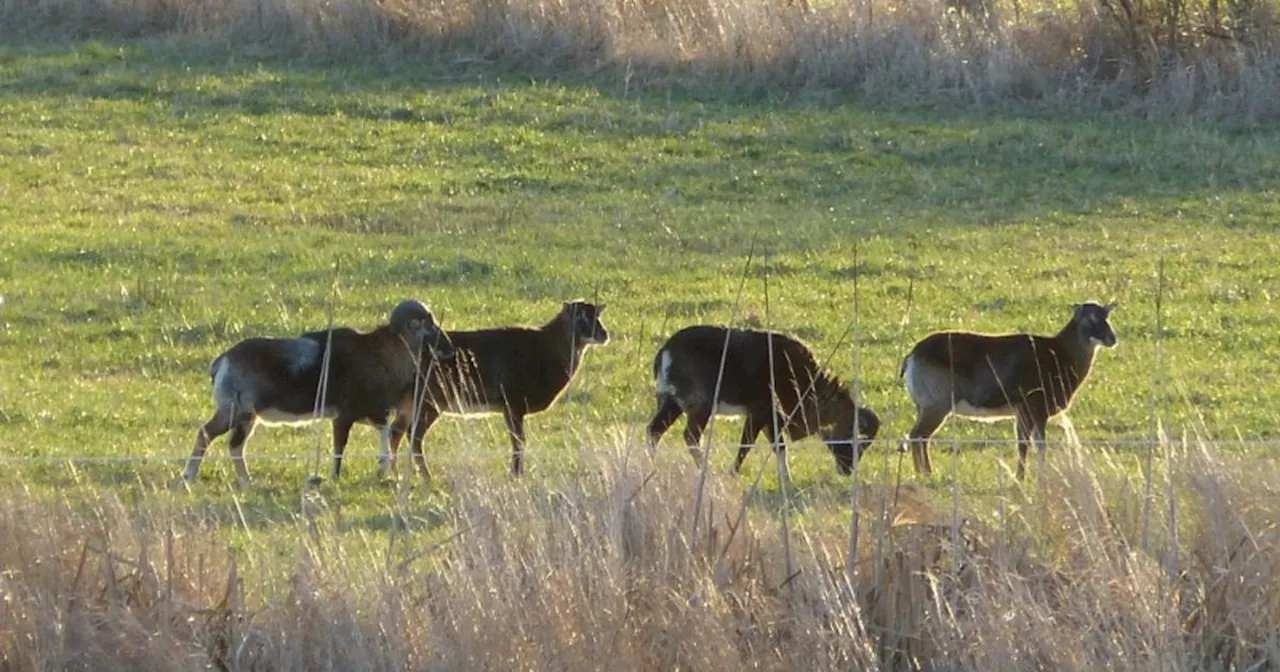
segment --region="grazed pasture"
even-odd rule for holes
[[[1157,425],[1210,438],[1232,461],[1269,448],[1232,446],[1233,439],[1274,439],[1280,342],[1280,133],[1143,122],[1121,116],[1061,117],[866,107],[831,93],[770,98],[643,92],[608,83],[546,81],[488,64],[321,65],[209,55],[161,43],[91,43],[0,48],[0,441],[7,463],[2,480],[20,498],[92,510],[117,497],[142,530],[188,524],[237,549],[252,603],[284,596],[299,555],[336,543],[347,567],[423,554],[491,509],[512,516],[531,495],[551,521],[563,513],[557,489],[585,483],[595,506],[628,490],[601,479],[641,436],[653,406],[650,358],[667,334],[696,321],[771,326],[807,339],[883,418],[882,435],[862,463],[867,497],[896,480],[902,463],[891,447],[913,416],[895,374],[907,346],[934,328],[1055,331],[1080,299],[1115,300],[1119,348],[1104,352],[1070,416],[1087,455],[1106,475],[1066,468],[1065,489],[1097,476],[1126,508],[1144,475],[1147,448],[1126,443],[1151,438]],[[299,497],[304,475],[327,472],[328,425],[300,430],[260,428],[246,451],[258,486],[237,494],[229,463],[208,462],[191,493],[170,488],[211,405],[207,367],[211,356],[246,335],[293,334],[334,322],[367,329],[409,295],[428,301],[447,327],[541,322],[565,299],[596,297],[609,304],[610,343],[593,351],[559,405],[527,422],[529,484],[486,504],[472,489],[501,483],[508,459],[500,420],[442,420],[426,439],[433,469],[448,475],[430,487],[385,487],[373,479],[376,437],[365,427],[353,431],[342,483]],[[764,449],[755,450],[740,480],[727,479],[731,450],[713,452],[716,487],[732,508],[746,491],[755,540],[774,544],[773,524],[788,510],[792,526],[827,541],[797,552],[809,559],[838,551],[848,527],[850,489],[820,445],[806,440],[791,451],[795,492],[779,493]],[[953,421],[937,436],[933,482],[900,476],[928,507],[973,506],[983,519],[1012,494],[998,464],[1013,464],[1013,445],[963,445],[953,460],[946,439],[1012,438],[1012,428]],[[687,457],[673,431],[661,455],[664,497],[689,495]],[[1050,427],[1051,463],[1068,464],[1062,428]],[[1246,473],[1215,465],[1213,473],[1249,492]],[[305,520],[321,520],[331,539],[309,542]],[[650,507],[643,534],[666,529]],[[58,463],[73,456],[138,462]],[[737,437],[732,424],[714,430],[717,441]],[[670,539],[644,548],[679,553]],[[596,520],[582,530],[621,530]],[[1062,541],[1062,521],[1044,536]]]

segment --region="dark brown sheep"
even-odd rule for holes
[[[609,334],[600,318],[606,306],[578,300],[564,303],[555,317],[539,328],[515,326],[465,331],[448,331],[448,338],[456,349],[456,356],[450,361],[424,364],[426,375],[425,393],[416,413],[417,423],[411,427],[415,414],[411,405],[400,410],[390,432],[391,457],[405,431],[414,430],[410,438],[414,460],[423,478],[430,477],[421,448],[423,436],[442,414],[475,415],[498,413],[503,415],[512,445],[511,471],[516,476],[522,474],[525,439],[524,420],[527,415],[544,411],[556,401],[579,369],[588,346],[608,343]]]
[[[198,433],[183,476],[188,483],[195,479],[209,442],[230,430],[229,447],[240,484],[249,485],[250,477],[243,458],[244,446],[257,424],[303,424],[326,418],[333,418],[334,463],[332,477],[339,477],[341,459],[351,428],[357,421],[384,428],[392,411],[411,395],[424,348],[440,360],[452,357],[453,349],[427,306],[417,300],[405,300],[392,309],[388,323],[364,334],[348,328],[309,332],[295,338],[248,338],[217,356],[209,365],[216,410]],[[328,366],[323,408],[316,414],[322,379]]]
[[[1090,372],[1098,346],[1114,347],[1118,340],[1107,319],[1114,306],[1089,302],[1074,305],[1071,319],[1055,336],[1040,336],[1023,333],[996,335],[959,331],[943,331],[930,334],[917,343],[901,364],[900,374],[917,409],[916,420],[908,438],[916,472],[928,476],[931,472],[927,441],[952,413],[982,420],[1015,419],[1019,453],[1016,477],[1023,480],[1027,451],[1033,440],[1042,451],[1047,420],[1067,409]]]
[[[694,459],[701,459],[700,445],[703,431],[713,413],[746,416],[734,470],[738,471],[757,437],[762,431],[779,451],[785,451],[784,437],[774,434],[775,425],[794,441],[819,432],[836,459],[837,471],[847,475],[877,434],[880,420],[871,409],[857,406],[845,384],[819,366],[809,347],[800,340],[775,332],[698,325],[683,328],[668,339],[653,358],[653,370],[657,392],[657,409],[648,427],[649,441],[652,447],[682,413],[689,415],[684,438]]]

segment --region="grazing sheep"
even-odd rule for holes
[[[714,413],[746,416],[734,472],[738,471],[762,430],[779,452],[787,449],[783,437],[774,433],[775,425],[794,441],[819,432],[834,456],[839,473],[848,474],[879,431],[879,419],[871,409],[855,404],[847,387],[818,364],[810,348],[798,339],[774,332],[699,325],[687,327],[673,334],[656,353],[652,366],[657,388],[657,410],[648,426],[649,442],[652,447],[683,412],[689,414],[684,439],[694,459],[701,460],[700,442],[706,425]]]

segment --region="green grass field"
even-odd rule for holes
[[[529,418],[528,481],[555,516],[558,487],[636,447],[653,407],[651,357],[666,335],[695,321],[768,326],[805,338],[884,420],[881,437],[862,462],[864,482],[920,484],[894,447],[913,419],[897,374],[901,357],[916,339],[935,329],[1057,331],[1077,300],[1115,300],[1119,347],[1102,353],[1070,419],[1092,453],[1138,475],[1158,419],[1170,433],[1199,433],[1240,454],[1269,448],[1232,447],[1231,440],[1275,440],[1280,347],[1280,132],[1160,124],[1101,114],[1089,118],[869,108],[830,92],[756,99],[682,90],[636,92],[608,81],[533,81],[510,68],[480,64],[329,65],[249,59],[149,42],[89,43],[0,47],[0,432],[5,484],[26,499],[86,506],[110,494],[138,513],[221,527],[244,554],[264,595],[286,590],[314,505],[330,512],[349,553],[381,548],[407,520],[428,541],[449,536],[473,484],[501,483],[509,454],[500,419],[445,419],[427,437],[427,460],[443,478],[427,487],[390,488],[374,479],[375,432],[354,430],[341,483],[299,500],[303,477],[328,472],[329,426],[258,429],[246,452],[255,487],[237,492],[221,438],[190,491],[173,487],[198,428],[212,411],[207,364],[217,353],[247,336],[295,334],[329,322],[370,329],[404,296],[427,300],[448,328],[541,323],[575,296],[604,301],[613,342],[593,349],[569,391],[551,411]],[[771,521],[789,500],[800,524],[838,534],[847,526],[849,488],[818,441],[808,440],[790,450],[794,492],[781,494],[761,444],[737,484],[745,491],[763,469],[762,489],[749,500]],[[951,421],[935,442],[935,480],[916,490],[944,505],[956,494],[990,503],[1010,485],[998,467],[1013,461],[1012,426]],[[680,423],[664,440],[663,458],[684,466]],[[1062,428],[1052,426],[1050,460],[1061,460]],[[736,421],[725,422],[713,440],[737,441]],[[994,442],[962,445],[954,460],[947,457],[949,438]],[[712,469],[728,471],[730,450],[717,450]]]
[[[693,322],[769,325],[807,339],[887,422],[868,464],[897,460],[892,443],[911,425],[910,405],[896,377],[898,362],[913,340],[937,328],[1054,331],[1079,299],[1116,300],[1120,348],[1104,352],[1071,416],[1084,441],[1149,438],[1157,414],[1175,432],[1189,426],[1218,439],[1274,437],[1278,329],[1280,134],[1150,124],[1119,118],[1062,119],[867,109],[833,95],[772,100],[699,97],[684,91],[638,96],[605,85],[532,81],[492,67],[332,68],[201,55],[168,46],[83,44],[1,51],[0,219],[5,357],[0,362],[0,441],[10,457],[80,456],[181,459],[211,408],[207,364],[215,354],[244,336],[292,334],[335,322],[370,329],[402,296],[422,297],[452,328],[543,322],[567,299],[582,296],[606,301],[613,342],[594,351],[560,405],[530,421],[532,477],[574,467],[585,448],[637,438],[652,409],[651,356],[667,333]],[[259,429],[247,452],[261,488],[247,496],[263,514],[290,504],[307,463],[277,459],[329,450],[329,428]],[[429,435],[428,456],[440,468],[467,461],[499,474],[507,462],[500,420],[446,420]],[[21,466],[7,473],[41,489],[83,481],[149,488],[177,476],[179,462]],[[376,508],[385,492],[373,486],[374,432],[356,429],[343,496]],[[821,445],[806,441],[791,452],[799,487],[842,488]],[[997,462],[1015,454],[1007,445],[964,449],[959,464],[966,487],[989,488]],[[958,421],[939,437],[1011,439],[1012,427]],[[197,490],[221,497],[230,465],[211,461]],[[1163,338],[1156,338],[1157,269],[1164,256]],[[665,446],[684,459],[677,426]],[[225,439],[209,454],[225,457]]]

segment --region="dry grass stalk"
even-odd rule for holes
[[[324,513],[317,516],[315,535],[299,520],[296,565],[249,552],[227,553],[222,533],[185,516],[139,513],[105,493],[87,515],[82,505],[36,503],[13,491],[0,504],[0,665],[13,670],[59,667],[173,670],[212,665],[228,669],[690,668],[1019,669],[1094,669],[1112,667],[1256,669],[1280,662],[1280,595],[1266,588],[1280,580],[1280,494],[1275,463],[1256,458],[1224,458],[1208,443],[1170,445],[1157,466],[1156,495],[1178,513],[1150,521],[1151,552],[1142,550],[1142,486],[1116,467],[1095,463],[1077,446],[1060,446],[1035,487],[1005,495],[1005,523],[971,516],[993,502],[964,500],[955,512],[935,508],[910,486],[867,482],[861,496],[866,521],[886,506],[890,517],[871,526],[850,585],[846,572],[847,529],[840,515],[821,525],[803,520],[794,530],[796,575],[789,583],[776,520],[753,506],[740,522],[740,483],[711,473],[699,538],[689,538],[696,467],[680,455],[661,456],[657,463],[618,451],[583,451],[603,456],[574,483],[496,481],[474,488],[477,474],[457,473],[448,535],[401,532],[399,561],[361,532],[344,531]]]
[[[1017,100],[1035,100],[1084,110],[1128,108],[1153,117],[1201,116],[1259,123],[1280,116],[1275,74],[1280,67],[1280,11],[1272,0],[1235,0],[1222,7],[1217,0],[1089,0],[1067,5],[1026,6],[1019,0],[834,0],[813,3],[797,0],[689,0],[676,4],[639,0],[470,0],[461,3],[426,0],[5,0],[0,1],[0,25],[57,30],[79,36],[132,36],[167,33],[206,35],[241,52],[257,44],[259,56],[279,49],[341,59],[361,55],[381,58],[512,59],[544,75],[612,68],[628,84],[666,86],[673,82],[766,89],[849,89],[870,102],[926,100],[985,105]]]

